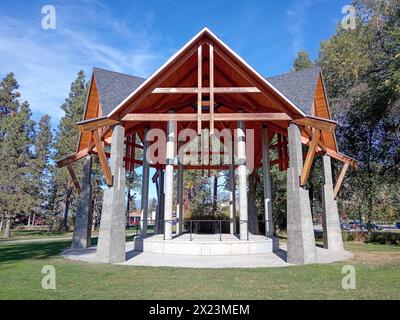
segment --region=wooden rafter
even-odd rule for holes
[[[306,184],[314,159],[319,139],[320,139],[321,131],[317,129],[314,132],[304,165],[302,171],[300,181],[301,185],[303,186]]]
[[[336,198],[339,192],[340,188],[342,184],[347,171],[349,166],[349,163],[344,163],[344,164],[342,168],[337,181],[334,188],[334,197]]]
[[[81,150],[64,158],[57,161],[56,163],[58,168],[61,168],[69,164],[79,160],[84,157],[88,155],[93,149],[95,146],[94,142],[91,142],[86,149]],[[111,129],[111,127],[109,127],[102,131],[101,137],[100,135],[101,141],[108,134]]]
[[[305,126],[310,127],[330,133],[334,132],[334,130],[336,126],[336,122],[327,119],[310,117],[304,117],[306,118],[302,118],[293,120],[293,123]]]
[[[214,121],[236,121],[240,120],[247,121],[289,121],[292,119],[285,113],[217,113],[213,115]],[[134,114],[132,113],[124,116],[122,121],[137,121],[146,122],[144,121],[153,122],[158,121],[162,122],[169,121],[182,121],[186,122],[198,120],[198,114],[190,113],[161,114],[143,113],[138,113]],[[200,121],[211,121],[211,114],[201,114],[200,117]]]
[[[78,195],[82,194],[81,193],[81,189],[77,178],[72,166],[72,164],[68,164],[67,167],[68,170],[71,177],[73,183],[76,189]]]
[[[94,142],[96,147],[101,166],[105,177],[106,183],[110,186],[112,186],[113,182],[112,175],[109,165],[108,165],[102,141],[101,142],[100,136],[98,130],[94,130],[93,133]]]
[[[98,118],[82,121],[78,123],[77,124],[80,129],[81,132],[90,132],[98,129],[99,128],[111,126],[112,126],[117,124],[121,122],[115,120],[106,118],[107,117],[101,117],[103,118]]]
[[[197,132],[200,136],[202,129],[202,105],[201,107],[202,99],[202,45],[200,45],[198,49],[198,89],[197,96],[198,94],[197,101]]]
[[[209,44],[209,51],[210,61],[209,80],[210,100],[210,135],[214,135],[214,94],[215,90],[214,85],[214,48],[212,44]]]
[[[255,87],[213,87],[208,87],[199,88],[187,87],[173,87],[157,88],[153,90],[152,94],[193,94],[206,93],[211,95],[211,92],[218,94],[231,94],[236,93],[236,94],[240,93],[244,94],[245,93],[260,93],[259,89]]]

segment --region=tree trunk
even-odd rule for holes
[[[11,234],[11,219],[12,218],[8,217],[6,219],[6,225],[4,233],[4,237],[6,238],[10,238]]]
[[[35,226],[36,214],[34,211],[32,222],[32,226]]]
[[[28,228],[31,224],[31,212],[29,212],[28,219],[27,227],[28,225]]]
[[[213,213],[215,214],[217,210],[217,202],[218,184],[218,176],[217,173],[214,177],[213,194],[212,201],[213,209]]]
[[[63,221],[63,231],[67,231],[68,227],[68,217],[70,205],[70,197],[72,192],[72,188],[70,187],[69,186],[66,194],[65,203],[65,207]]]
[[[0,232],[2,232],[4,224],[5,217],[4,216],[4,212],[1,217],[0,228]]]

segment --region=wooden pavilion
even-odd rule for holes
[[[116,262],[125,260],[125,173],[134,169],[135,165],[143,167],[142,182],[142,236],[146,237],[149,178],[149,167],[157,169],[153,179],[157,186],[159,201],[156,218],[156,231],[164,234],[164,241],[173,240],[173,219],[177,223],[176,234],[182,233],[183,220],[182,205],[183,170],[199,169],[205,172],[212,170],[229,170],[231,191],[231,234],[238,234],[239,241],[247,241],[251,221],[256,218],[247,198],[252,197],[252,169],[262,167],[265,199],[265,236],[273,239],[270,166],[278,166],[280,171],[287,170],[288,178],[287,212],[288,230],[288,262],[301,264],[315,262],[315,244],[308,192],[305,187],[316,154],[323,154],[325,184],[323,192],[325,248],[343,250],[336,199],[348,167],[358,165],[355,160],[339,152],[335,135],[336,122],[332,120],[321,70],[317,68],[270,78],[263,77],[207,28],[204,28],[153,74],[146,79],[94,68],[83,120],[77,124],[81,132],[76,152],[57,162],[59,167],[67,166],[77,190],[81,195],[76,221],[73,243],[74,247],[88,247],[90,236],[90,156],[96,154],[99,158],[108,188],[104,192],[103,210],[97,251],[100,262]],[[227,149],[231,163],[214,163],[209,160],[209,137],[218,137],[223,130],[231,132],[234,140]],[[200,162],[187,164],[178,159],[179,152],[186,153],[179,148],[194,137],[181,138],[181,132],[190,129],[201,139]],[[153,139],[149,133],[155,129],[165,134],[165,140],[157,139],[158,146],[163,143],[165,147],[149,152]],[[79,184],[73,170],[73,162],[85,158],[83,181]],[[334,186],[332,181],[331,158],[343,163],[343,168]],[[176,219],[172,216],[175,190],[177,194]],[[143,159],[135,159],[136,148],[143,149]],[[236,212],[235,187],[238,187],[238,213]],[[271,160],[270,149],[275,149],[277,157]],[[177,184],[174,188],[174,171],[176,171]]]

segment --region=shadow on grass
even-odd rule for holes
[[[0,264],[9,263],[18,261],[22,260],[35,259],[44,259],[49,258],[60,255],[61,251],[70,246],[71,241],[56,241],[54,242],[45,242],[9,244],[0,246]]]

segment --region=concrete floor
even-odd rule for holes
[[[126,261],[118,264],[123,265],[146,266],[158,267],[162,266],[167,267],[206,268],[254,268],[279,267],[292,266],[286,260],[286,245],[280,245],[280,250],[274,253],[247,255],[221,256],[197,256],[181,255],[163,254],[145,253],[133,250],[133,242],[126,243]],[[96,263],[96,247],[91,247],[86,249],[66,249],[61,255],[68,259],[92,263]],[[346,260],[352,257],[352,253],[345,251],[332,251],[317,247],[318,263],[329,263]]]

